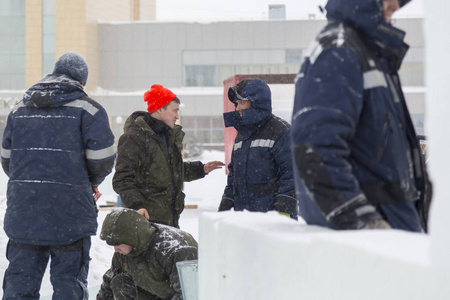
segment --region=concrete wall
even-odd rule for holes
[[[293,20],[275,21],[264,21],[218,22],[209,23],[159,22],[116,22],[110,23],[104,22],[99,25],[99,66],[100,86],[105,89],[121,91],[147,89],[149,84],[157,82],[170,87],[183,87],[183,61],[185,53],[191,51],[204,51],[213,55],[219,51],[224,55],[233,53],[237,56],[229,58],[237,64],[246,63],[250,64],[255,61],[256,57],[245,57],[250,53],[257,53],[254,51],[299,49],[306,50],[318,32],[325,24],[325,20]],[[406,42],[410,44],[411,48],[405,59],[406,62],[424,62],[424,56],[423,19],[397,19],[395,25],[407,32]],[[266,62],[272,61],[274,57],[267,57]],[[224,61],[225,57],[219,57],[216,61]],[[404,74],[405,79],[413,74]],[[209,60],[205,56],[202,60]],[[230,76],[235,74],[226,74]]]
[[[74,51],[82,55],[87,61],[89,66],[95,63],[88,56],[86,21],[86,0],[69,0],[67,1],[56,1],[55,12],[55,61],[59,56],[68,51]],[[88,84],[90,84],[91,79],[89,76],[88,80]]]
[[[244,55],[246,50],[306,49],[311,41],[323,25],[325,21],[305,21],[270,21],[199,23],[163,23],[159,22],[103,23],[99,24],[99,58],[100,86],[105,89],[121,91],[147,89],[154,83],[159,83],[169,87],[183,87],[183,52],[190,51],[241,50],[241,55],[235,59],[245,60]],[[223,79],[234,74],[227,74]],[[246,63],[250,63],[250,58]]]

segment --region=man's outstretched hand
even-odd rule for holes
[[[212,171],[216,169],[219,169],[226,165],[222,162],[218,161],[212,161],[207,163],[204,166],[204,171],[207,175],[208,174]]]

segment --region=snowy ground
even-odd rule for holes
[[[182,213],[180,221],[180,228],[190,233],[198,240],[198,218],[202,212],[206,212],[217,211],[226,181],[226,177],[224,169],[220,169],[212,172],[203,179],[191,182],[185,184],[186,204],[191,205],[197,205],[198,209],[187,209]],[[102,277],[104,273],[109,267],[113,252],[113,248],[107,245],[96,236],[92,237],[91,259],[90,270],[88,279],[90,291],[90,299],[95,299],[96,293],[102,281]],[[0,196],[0,224],[1,228],[0,233],[0,279],[3,283],[4,270],[7,268],[8,262],[5,256],[6,247],[8,239],[3,230],[3,220],[6,208],[5,195]],[[100,187],[100,191],[104,194],[97,204],[101,205],[109,201],[115,201],[116,197],[111,186],[111,177],[110,175]],[[204,151],[200,160],[205,163],[209,161],[216,160],[224,161],[224,152],[216,151]],[[41,299],[51,299],[52,287],[49,280],[49,275],[47,271],[44,277],[41,290]],[[105,217],[110,210],[105,210],[101,209],[98,216],[99,230]],[[1,180],[0,185],[6,186],[6,182]],[[3,294],[3,290],[0,290],[0,298]]]

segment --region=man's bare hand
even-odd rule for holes
[[[148,220],[149,220],[149,216],[148,211],[144,208],[140,208],[142,209],[138,209],[137,212],[142,215]]]
[[[212,161],[207,163],[204,166],[204,171],[207,175],[208,174],[212,171],[216,169],[219,169],[226,165],[222,162],[218,161]]]
[[[93,196],[96,203],[98,200],[102,195],[99,191],[98,188],[93,188],[92,190],[93,192]]]
[[[392,229],[390,225],[384,220],[377,220],[367,225],[364,229]]]

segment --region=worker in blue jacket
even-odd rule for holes
[[[244,79],[235,86],[231,87],[228,92],[228,98],[236,107],[236,111],[224,113],[224,120],[226,128],[232,126],[238,131],[235,141],[230,162],[228,166],[229,172],[226,185],[220,206],[218,211],[231,210],[229,209],[262,212],[273,210],[297,218],[297,203],[295,198],[289,130],[290,126],[287,122],[272,114],[271,93],[269,86],[263,81],[258,79]]]
[[[394,228],[417,232],[426,231],[426,213],[430,197],[429,185],[421,151],[405,100],[397,72],[409,46],[403,41],[405,33],[391,25],[391,15],[408,1],[392,0],[328,0],[326,7],[328,23],[311,46],[297,77],[291,136],[293,147],[294,169],[300,215],[310,224],[321,225],[336,229],[379,229]]]
[[[3,291],[3,299],[38,299],[42,278],[50,259],[50,277],[53,288],[53,299],[87,299],[87,279],[91,241],[89,237],[96,234],[97,226],[97,210],[95,200],[99,197],[98,186],[112,170],[115,158],[114,137],[110,129],[107,113],[102,106],[87,96],[83,88],[87,81],[88,69],[86,62],[82,56],[74,52],[67,52],[57,60],[52,74],[47,75],[29,89],[19,103],[14,106],[8,117],[3,136],[1,154],[2,167],[9,178],[7,192],[7,207],[4,219],[4,229],[9,239],[6,256],[9,264],[4,276]]]

